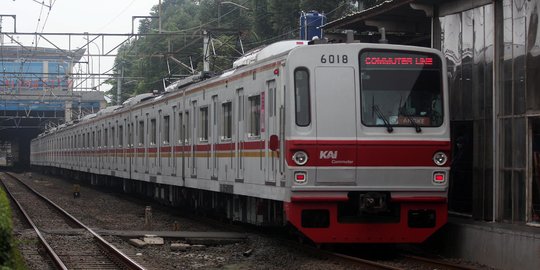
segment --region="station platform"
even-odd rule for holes
[[[476,221],[464,218],[454,217],[449,217],[448,223],[425,243],[427,247],[448,257],[455,258],[460,258],[488,266],[496,269],[515,270],[540,269],[540,227],[536,227],[518,224],[513,224],[495,223]]]

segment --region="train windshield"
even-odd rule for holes
[[[442,84],[441,61],[438,55],[419,52],[380,50],[363,50],[360,54],[360,77],[362,109],[362,123],[367,126],[378,126],[387,127],[390,133],[394,126],[401,127],[405,126],[416,128],[417,132],[421,132],[421,127],[437,127],[442,125],[443,121]]]

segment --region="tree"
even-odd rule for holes
[[[191,42],[196,39],[201,39],[198,26],[200,25],[199,15],[200,10],[196,2],[187,0],[165,0],[162,4],[162,35],[150,35],[131,40],[119,48],[114,70],[116,74],[123,74],[122,85],[122,101],[130,96],[155,90],[163,90],[163,79],[169,78],[173,74],[186,73],[185,69],[171,62],[169,56],[189,63],[190,57],[201,57],[201,45]],[[159,32],[159,19],[146,19],[141,21],[138,29],[139,33],[154,34]],[[107,95],[116,101],[117,84],[116,78],[112,78],[107,82],[113,86]],[[158,15],[158,7],[154,6],[150,14],[154,17]],[[201,59],[194,59],[195,64]],[[172,65],[171,73],[167,72]]]
[[[139,33],[152,34],[132,39],[119,48],[114,68],[115,74],[123,74],[122,83],[122,101],[134,95],[155,90],[163,90],[164,81],[171,80],[179,76],[192,74],[190,70],[177,63],[178,60],[189,66],[193,63],[193,68],[198,71],[202,70],[203,56],[202,46],[203,42],[203,31],[208,32],[213,39],[210,48],[212,53],[209,58],[212,71],[221,72],[231,67],[232,62],[241,56],[241,52],[281,40],[298,38],[300,12],[315,10],[325,13],[329,19],[338,18],[349,12],[352,3],[357,1],[342,0],[231,0],[232,3],[225,3],[221,0],[164,0],[161,9],[162,34],[158,34],[159,30],[158,19],[152,18],[141,20],[138,29]],[[107,81],[112,87],[107,96],[116,101],[117,76]],[[154,6],[149,14],[158,16],[158,6]],[[378,2],[374,0],[365,2]]]

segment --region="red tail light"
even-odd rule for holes
[[[433,182],[436,184],[444,184],[446,181],[446,174],[443,172],[435,172],[433,176]]]
[[[294,179],[295,183],[302,184],[306,182],[307,180],[307,176],[306,172],[295,172],[294,177]]]

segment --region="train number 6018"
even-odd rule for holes
[[[320,59],[321,63],[331,63],[329,64],[338,63],[348,63],[348,56],[346,55],[326,55],[322,54]]]

